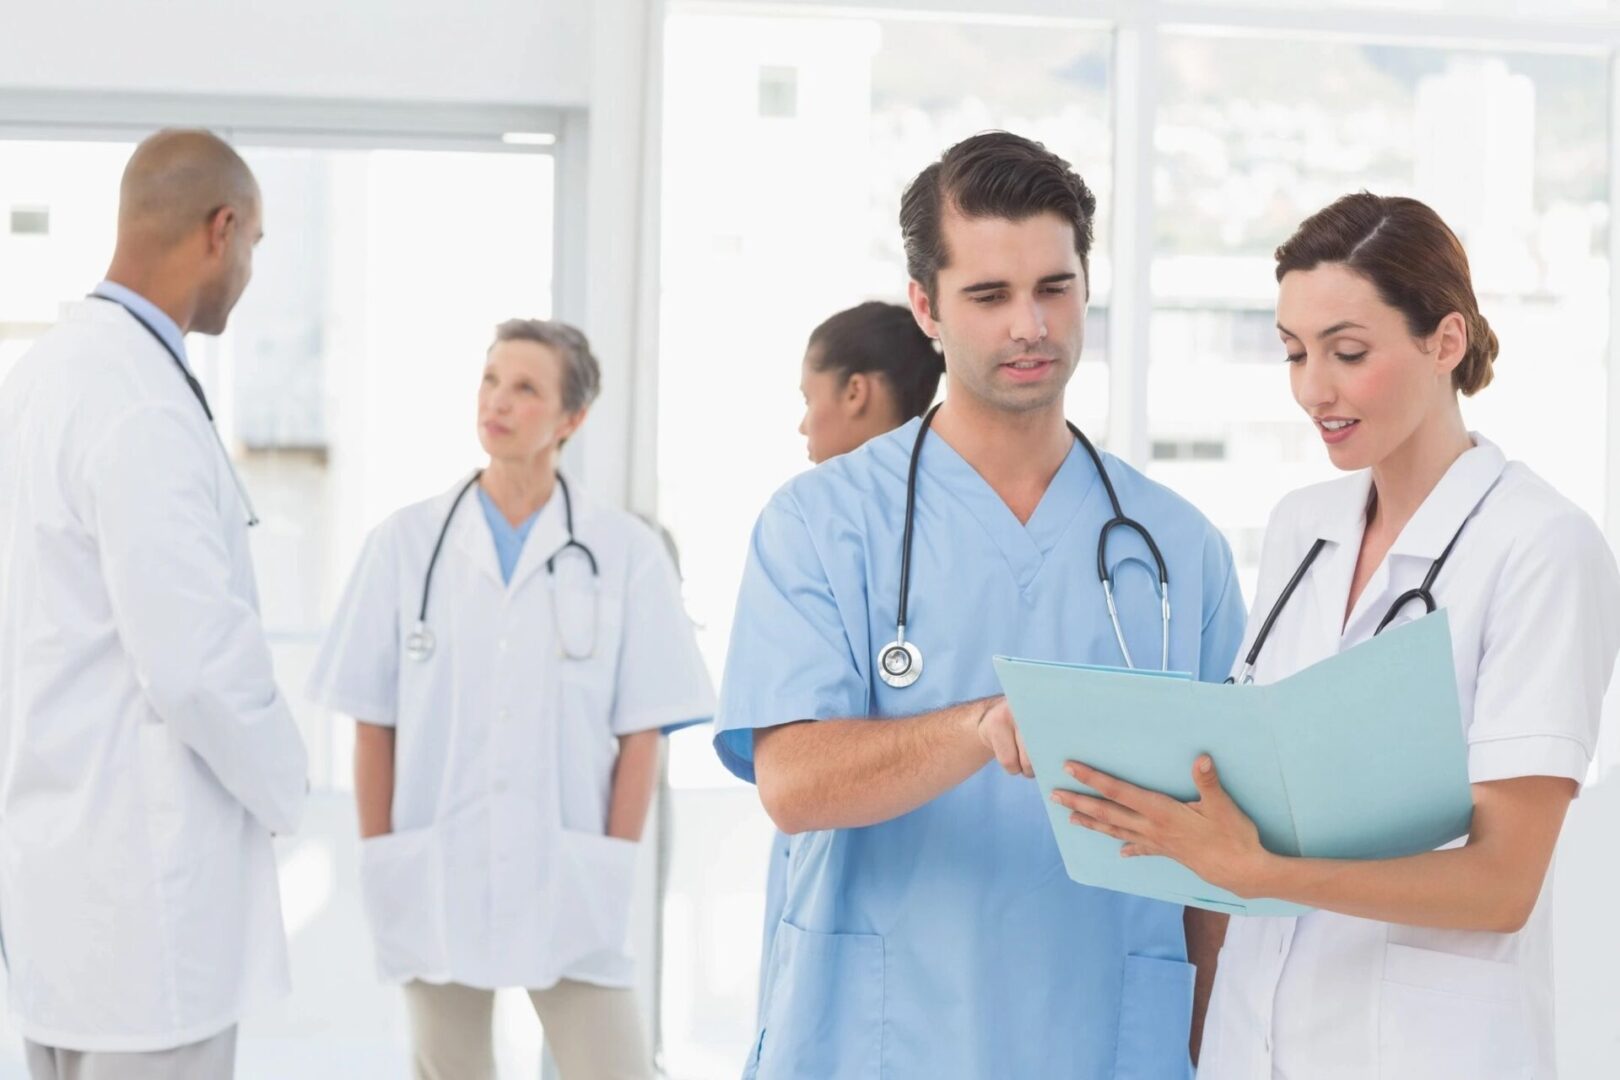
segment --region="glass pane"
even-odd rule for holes
[[[1165,39],[1157,144],[1153,348],[1148,400],[1153,474],[1194,499],[1229,534],[1247,590],[1251,588],[1266,516],[1283,492],[1335,473],[1290,394],[1274,327],[1273,250],[1305,216],[1350,191],[1413,195],[1431,204],[1458,233],[1468,250],[1481,306],[1502,344],[1493,385],[1463,405],[1468,423],[1532,466],[1601,521],[1604,509],[1605,351],[1608,315],[1607,64],[1598,58],[1399,47],[1335,41],[1181,35]]]
[[[1039,139],[1076,165],[1107,209],[1110,200],[1109,34],[1076,24],[910,17],[744,15],[674,6],[666,26],[659,432],[659,516],[681,542],[690,608],[715,676],[720,673],[750,529],[771,492],[806,464],[798,380],[805,339],[822,318],[864,299],[904,301],[907,281],[896,218],[903,186],[951,143],[986,128],[1007,128]],[[739,786],[718,764],[704,732],[671,740],[676,830],[666,915],[663,1034],[671,1077],[705,1077],[734,1073],[744,1062],[753,1025],[768,826],[752,788]],[[1102,438],[1107,404],[1106,328],[1109,223],[1105,212],[1099,223],[1085,361],[1070,390],[1071,415]]]

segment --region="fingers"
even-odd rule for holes
[[[1195,762],[1192,770],[1194,782],[1199,794],[1200,799],[1219,802],[1228,800],[1211,756],[1204,753]]]
[[[1054,790],[1051,799],[1071,811],[1071,822],[1076,816],[1101,825],[1137,833],[1149,827],[1147,821],[1139,814],[1127,808],[1114,803],[1078,792]],[[1107,831],[1100,827],[1095,831]],[[1096,828],[1088,823],[1087,828]],[[1078,825],[1084,822],[1074,821]]]
[[[1066,771],[1077,780],[1096,791],[1110,801],[1145,814],[1162,809],[1167,797],[1136,786],[1090,767],[1080,762],[1070,761],[1066,766]]]
[[[1021,735],[1014,725],[1014,731],[1021,772],[1026,778],[1033,778],[1035,774],[1028,752]]]

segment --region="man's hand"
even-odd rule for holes
[[[1005,697],[998,697],[988,703],[988,707],[977,722],[977,735],[1008,774],[1033,778],[1035,774],[1027,752]]]

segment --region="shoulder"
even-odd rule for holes
[[[1369,478],[1366,472],[1356,472],[1296,489],[1283,496],[1272,511],[1268,530],[1287,530],[1312,533],[1313,538],[1324,521],[1337,516],[1353,515],[1362,512],[1369,488]]]
[[[1511,460],[1479,509],[1479,521],[1507,541],[1509,563],[1526,562],[1556,566],[1559,572],[1579,577],[1585,572],[1612,569],[1615,560],[1601,529],[1588,513],[1521,462]]]
[[[1100,452],[1124,515],[1140,520],[1154,532],[1167,560],[1174,558],[1165,544],[1173,538],[1179,540],[1181,548],[1199,542],[1206,560],[1214,558],[1230,562],[1230,549],[1222,533],[1192,501],[1171,488],[1146,476],[1143,472],[1111,454]]]

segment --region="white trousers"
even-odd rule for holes
[[[120,1052],[80,1051],[49,1047],[25,1040],[26,1063],[32,1080],[230,1080],[234,1075],[237,1027],[233,1025],[208,1039],[171,1049],[146,1052]]]
[[[527,991],[543,1029],[546,1044],[563,1080],[653,1080],[652,1062],[633,991],[565,980],[548,989]],[[404,987],[413,1038],[415,1080],[495,1080],[493,1044],[493,991],[452,984],[437,985],[414,980]]]

